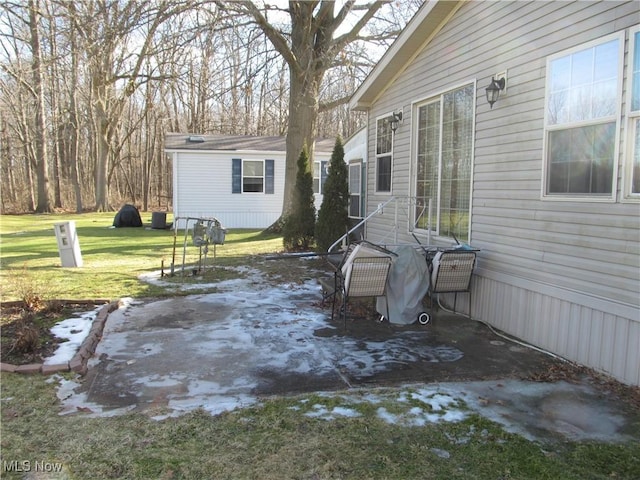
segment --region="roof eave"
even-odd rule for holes
[[[411,62],[417,55],[431,40],[459,7],[460,1],[440,0],[428,0],[418,11],[361,85],[352,96],[348,106],[353,110],[364,111],[370,109],[377,99],[386,89]]]

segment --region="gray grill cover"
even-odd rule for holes
[[[376,309],[380,315],[387,316],[386,302],[388,302],[389,319],[390,323],[407,325],[416,322],[420,313],[424,311],[422,301],[429,288],[429,272],[425,257],[419,253],[412,246],[400,246],[394,251],[399,255],[394,260],[389,273],[386,293],[386,297],[377,297]]]

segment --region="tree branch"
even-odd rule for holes
[[[356,9],[366,9],[366,12],[352,28],[350,31],[341,36],[336,38],[333,42],[332,51],[338,52],[347,44],[357,39],[358,39],[360,30],[366,25],[385,4],[390,2],[387,0],[380,0],[366,6],[360,6]]]
[[[281,32],[270,24],[265,17],[251,0],[241,0],[236,3],[244,8],[246,13],[253,17],[255,21],[260,27],[276,49],[285,60],[290,67],[299,68],[297,60],[291,49],[287,40]],[[224,4],[223,8],[227,8],[226,4]]]
[[[345,96],[326,102],[320,103],[319,108],[319,114],[333,109],[348,102],[352,95],[351,93]]]

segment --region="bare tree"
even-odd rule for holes
[[[2,186],[5,190],[4,194],[1,199],[2,203],[2,211],[5,211],[7,206],[6,202],[15,202],[16,198],[15,186],[13,171],[11,167],[11,143],[6,122],[0,114],[0,158],[4,159],[4,161],[0,162],[0,173],[5,181]]]
[[[28,0],[30,42],[32,58],[33,94],[35,105],[35,146],[36,154],[37,198],[36,213],[52,212],[50,193],[48,162],[46,116],[45,104],[43,71],[40,44],[40,36],[38,27],[39,9],[38,0]]]
[[[33,123],[28,120],[31,115],[26,114],[26,105],[22,102],[9,101],[17,115],[16,131],[22,138],[27,173],[30,181],[32,166],[36,173],[37,196],[35,208],[37,212],[50,212],[52,208],[50,193],[48,162],[46,118],[42,56],[39,27],[40,15],[38,0],[29,0],[26,6],[22,4],[5,3],[1,5],[6,14],[5,25],[8,29],[2,36],[8,40],[4,45],[4,50],[8,53],[11,46],[16,54],[20,51],[19,44],[27,45],[30,57],[30,65],[28,69],[19,61],[2,65],[4,72],[13,79],[13,85],[19,90],[11,92],[9,84],[5,81],[2,86],[9,89],[8,94],[13,96],[27,93],[33,106]],[[23,24],[27,30],[20,29],[19,24]]]
[[[114,155],[116,132],[128,99],[145,80],[140,75],[146,59],[152,52],[154,35],[162,24],[191,6],[190,2],[168,2],[160,0],[149,2],[140,2],[136,0],[84,0],[76,2],[74,13],[77,17],[77,21],[87,53],[88,68],[91,86],[91,108],[95,139],[95,188],[96,210],[101,211],[109,210],[109,174]]]
[[[41,187],[52,188],[57,206],[73,205],[78,213],[94,198],[97,210],[106,210],[120,201],[141,201],[144,209],[170,201],[172,169],[162,149],[165,131],[259,135],[287,135],[294,168],[301,146],[306,140],[310,146],[316,135],[348,137],[362,122],[343,103],[372,67],[381,48],[372,55],[364,45],[371,38],[389,42],[401,21],[393,17],[405,11],[406,0],[402,9],[389,10],[386,1],[363,5],[350,0],[340,3],[327,1],[289,2],[289,8],[272,7],[252,1],[224,2],[211,0],[0,0],[0,113],[2,133],[0,193],[3,207],[17,211],[47,209],[35,203],[50,196],[41,194]],[[55,184],[48,187],[50,171]],[[289,172],[288,191],[293,183]]]
[[[287,10],[265,4],[261,7],[249,0],[244,0],[226,6],[230,9],[250,15],[286,62],[289,69],[289,81],[288,126],[286,138],[286,160],[283,217],[291,210],[296,172],[297,159],[304,145],[308,146],[312,159],[319,113],[326,108],[331,108],[346,102],[351,92],[345,92],[340,98],[332,99],[326,107],[321,104],[321,87],[327,72],[346,59],[340,55],[348,45],[361,40],[374,40],[373,36],[361,33],[388,1],[376,1],[366,4],[357,4],[355,0],[346,0],[339,9],[335,1],[326,0],[304,1],[289,1]],[[380,30],[374,37],[379,40],[392,39],[398,32],[398,28]],[[286,24],[271,22],[269,16],[287,14],[290,22]]]
[[[74,193],[76,209],[77,214],[83,211],[82,189],[80,185],[79,162],[79,119],[77,98],[79,66],[79,49],[77,44],[76,35],[78,28],[76,24],[75,5],[73,0],[71,0],[67,5],[71,13],[70,18],[70,46],[71,68],[68,79],[69,83],[68,98],[68,117],[65,123],[64,132],[67,147],[66,152],[67,158],[70,168],[70,175]]]

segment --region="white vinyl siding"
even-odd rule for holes
[[[620,54],[624,41],[620,34],[552,56],[547,62],[546,138],[546,161],[545,196],[602,196],[613,199],[615,171],[616,133],[619,128],[617,114],[622,99],[620,83],[622,67]]]
[[[284,180],[280,174],[275,177],[275,190],[278,194],[270,195],[249,193],[231,194],[232,176],[232,160],[224,153],[177,152],[173,154],[174,172],[174,217],[217,217],[226,228],[264,228],[276,221],[282,211],[282,194],[284,187]],[[276,160],[276,172],[283,170],[284,158]],[[263,163],[263,159],[257,158],[251,159],[252,154],[245,154],[245,160],[254,160]]]
[[[226,228],[266,228],[277,220],[282,210],[284,179],[282,173],[284,169],[284,156],[274,158],[275,172],[273,183],[274,194],[232,193],[233,173],[233,161],[226,152],[185,152],[172,152],[173,166],[173,211],[174,217],[214,217],[219,219]],[[242,155],[247,160],[254,160],[266,163],[261,154],[248,153]],[[242,187],[241,176],[237,182],[238,190]],[[184,222],[178,222],[178,228],[184,228]]]
[[[436,36],[408,58],[412,58],[389,85],[371,96],[376,99],[369,112],[369,158],[375,153],[376,119],[401,108],[406,114],[394,138],[393,193],[396,198],[412,196],[415,179],[409,165],[417,156],[417,107],[428,103],[435,92],[446,92],[454,85],[462,85],[475,77],[476,86],[470,243],[480,249],[471,291],[471,315],[534,344],[634,384],[640,384],[640,219],[637,202],[621,200],[632,197],[632,173],[639,171],[631,166],[632,148],[639,139],[631,133],[640,113],[631,109],[632,48],[631,34],[636,32],[640,10],[638,1],[602,2],[461,2],[455,14],[437,29]],[[626,100],[618,93],[611,193],[600,195],[562,195],[546,196],[546,127],[548,60],[615,39],[624,37],[619,54],[626,54],[617,81],[628,92]],[[395,233],[398,241],[415,245],[411,230],[414,211],[388,205],[366,225],[366,239],[375,242],[393,242]],[[508,71],[507,91],[490,110],[483,91],[494,74]],[[389,198],[370,189],[367,193],[368,214]],[[371,186],[375,180],[375,165],[369,165],[367,181]],[[466,308],[465,295],[461,295],[457,307]]]

